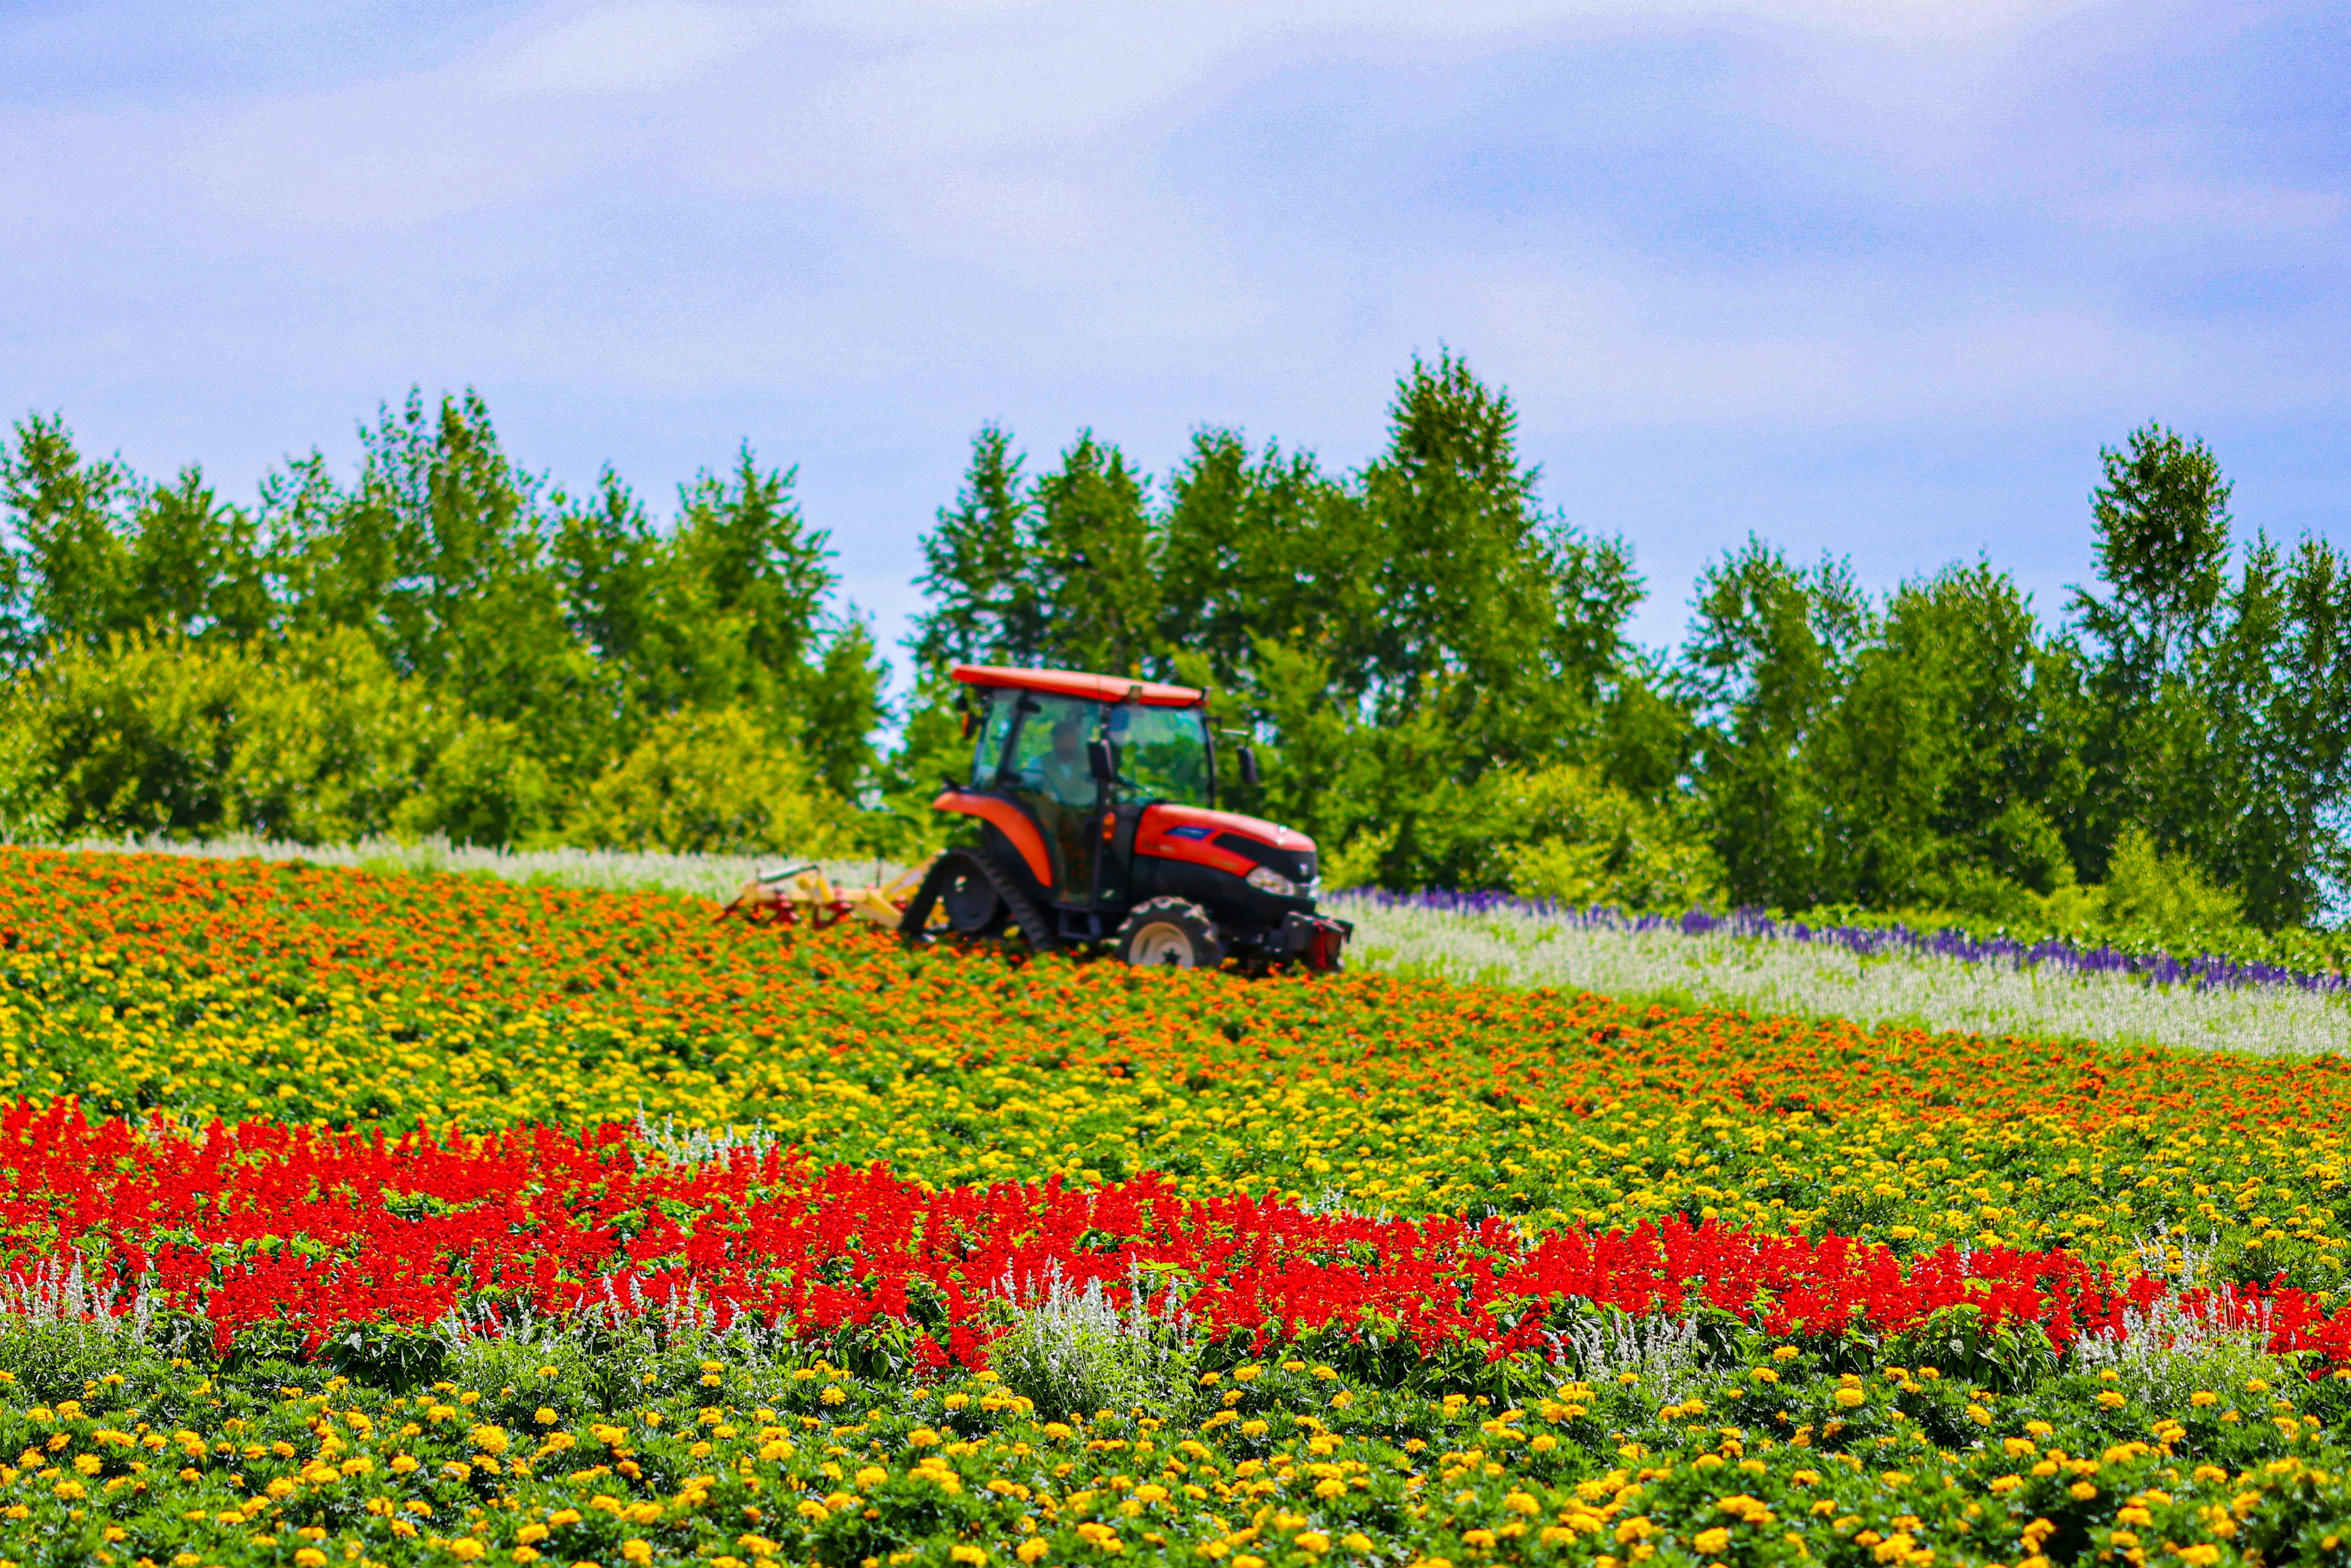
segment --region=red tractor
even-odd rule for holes
[[[1315,913],[1319,873],[1314,841],[1270,822],[1216,809],[1218,755],[1201,690],[1083,673],[957,664],[951,674],[967,686],[964,725],[977,743],[967,780],[950,779],[933,808],[972,818],[977,842],[947,851],[934,863],[904,912],[901,931],[923,934],[938,908],[952,932],[987,937],[1016,926],[1034,950],[1106,943],[1127,963],[1215,968],[1228,956],[1252,967],[1291,961],[1320,971],[1339,968],[1351,925]],[[1240,777],[1256,783],[1255,758],[1245,744],[1236,751]]]

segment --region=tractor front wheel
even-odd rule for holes
[[[1119,959],[1131,965],[1215,968],[1221,965],[1225,952],[1213,922],[1197,904],[1177,897],[1150,899],[1132,911],[1117,935],[1114,946]]]

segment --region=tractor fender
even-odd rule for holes
[[[962,790],[948,790],[939,795],[933,802],[933,810],[975,816],[995,826],[1015,848],[1040,886],[1050,888],[1053,884],[1051,864],[1044,841],[1035,824],[1018,805],[998,797]]]

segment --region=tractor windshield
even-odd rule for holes
[[[1108,737],[1118,747],[1120,780],[1114,795],[1120,802],[1152,801],[1208,805],[1208,745],[1204,709],[1198,706],[1169,707],[1124,703],[1109,708]]]

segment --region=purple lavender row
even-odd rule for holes
[[[1654,914],[1633,915],[1604,906],[1579,907],[1499,893],[1460,893],[1434,890],[1413,894],[1359,889],[1347,894],[1384,906],[1474,915],[1510,913],[1552,919],[1586,928],[1637,933],[1673,928],[1690,936],[1721,934],[1838,946],[1862,956],[1925,956],[1969,963],[2003,962],[2022,967],[2052,965],[2073,972],[2117,975],[2163,986],[2187,985],[2201,988],[2277,987],[2328,995],[2351,989],[2351,976],[2330,970],[2314,971],[2212,955],[2184,956],[2160,952],[2131,954],[2107,945],[2086,948],[2056,937],[2028,944],[2010,937],[1979,938],[1954,927],[1924,934],[1898,923],[1886,927],[1814,926],[1800,921],[1779,920],[1758,909],[1737,909],[1719,915],[1697,908],[1678,916]]]

